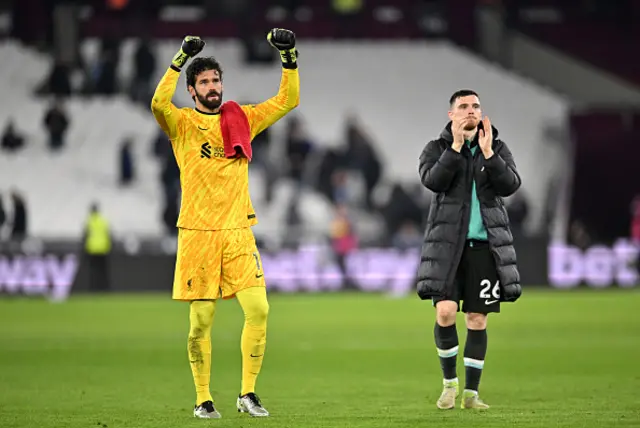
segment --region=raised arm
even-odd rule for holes
[[[242,107],[247,115],[251,128],[251,139],[268,127],[272,125],[300,104],[300,87],[297,60],[297,52],[295,49],[295,37],[294,33],[288,30],[280,29],[274,29],[269,32],[267,39],[272,46],[279,50],[282,61],[282,74],[278,93],[273,97],[259,104]]]
[[[433,140],[427,144],[422,153],[419,160],[419,172],[422,184],[426,187],[434,192],[444,192],[448,190],[457,172],[460,168],[461,154],[448,147],[442,152],[439,140]]]
[[[299,78],[297,69],[287,69],[283,68],[279,91],[275,96],[261,103],[243,107],[248,118],[251,128],[251,137],[252,139],[266,128],[272,125],[293,109],[299,104]]]
[[[168,136],[172,140],[176,139],[179,133],[178,127],[181,120],[181,111],[172,102],[172,98],[175,92],[179,76],[180,69],[172,65],[165,73],[161,79],[154,93],[151,105],[151,109],[156,120],[162,129]]]
[[[181,123],[181,111],[172,103],[172,99],[175,92],[181,69],[189,58],[194,56],[202,50],[204,46],[204,41],[197,37],[191,36],[187,36],[183,41],[180,49],[173,58],[171,66],[167,70],[155,90],[151,105],[151,109],[156,120],[160,126],[167,135],[172,140],[176,139],[180,132],[179,127]]]

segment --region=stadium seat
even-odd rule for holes
[[[447,120],[448,99],[456,89],[471,87],[479,92],[485,109],[514,153],[530,203],[533,226],[540,222],[548,179],[558,172],[557,149],[548,144],[547,128],[564,126],[568,103],[561,97],[476,57],[448,43],[396,42],[375,43],[363,41],[350,43],[301,41],[299,45],[302,95],[300,107],[295,111],[307,121],[309,132],[321,147],[334,147],[343,143],[345,116],[354,111],[367,128],[384,166],[384,179],[407,183],[416,183],[418,158],[426,143],[439,135]],[[4,124],[10,117],[15,118],[18,129],[27,134],[29,147],[13,156],[0,156],[0,167],[10,184],[27,192],[32,232],[43,236],[79,234],[90,202],[99,199],[117,234],[161,234],[161,193],[158,162],[150,154],[150,146],[158,128],[149,110],[135,106],[122,94],[111,98],[71,99],[66,103],[71,122],[66,149],[54,157],[48,152],[42,118],[49,101],[33,98],[32,91],[48,71],[49,61],[41,54],[21,50],[11,42],[0,45],[0,52],[14,59],[2,69],[2,89],[11,103],[2,103],[0,118]],[[208,40],[206,53],[213,54],[221,61],[224,70],[225,99],[262,100],[276,94],[280,73],[278,66],[245,66],[240,42],[228,40]],[[260,170],[253,169],[251,182],[257,210],[262,220],[257,229],[277,236],[285,221],[281,202],[262,207]],[[119,143],[127,136],[133,136],[139,181],[125,191],[117,187],[116,159]],[[304,199],[305,222],[320,230],[326,229],[332,214],[331,206],[320,196],[306,192]],[[155,45],[159,68],[153,80],[157,81],[179,44],[178,40],[164,40]],[[122,48],[119,75],[125,83],[131,73],[134,41],[127,39]],[[174,101],[179,107],[192,105],[181,76]],[[88,61],[96,55],[98,43],[90,39],[81,47]],[[284,121],[272,127],[276,146],[282,137]],[[276,198],[286,199],[287,180],[278,183]]]

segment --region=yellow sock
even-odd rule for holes
[[[269,306],[267,299],[265,287],[253,287],[239,291],[236,295],[245,315],[245,320],[241,340],[242,362],[242,377],[241,396],[251,392],[255,392],[255,384],[262,365],[266,344],[266,337],[267,321]]]
[[[188,340],[188,354],[196,391],[196,405],[212,399],[210,392],[211,347],[211,330],[215,308],[215,301],[192,301],[190,304],[190,328]]]

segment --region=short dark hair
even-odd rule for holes
[[[475,96],[479,98],[479,96],[475,91],[468,89],[463,89],[455,92],[453,94],[450,98],[449,102],[450,106],[453,106],[458,98],[469,96]]]
[[[221,81],[223,72],[221,68],[220,63],[213,57],[197,57],[191,61],[186,71],[186,79],[187,87],[191,86],[195,87],[196,81],[197,76],[201,73],[208,70],[214,70],[218,71]]]

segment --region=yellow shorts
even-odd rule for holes
[[[176,300],[188,301],[205,299],[232,298],[239,291],[247,288],[260,286],[265,288],[265,282],[260,255],[258,251],[253,233],[250,228],[210,231],[179,229],[177,253],[172,298]]]

